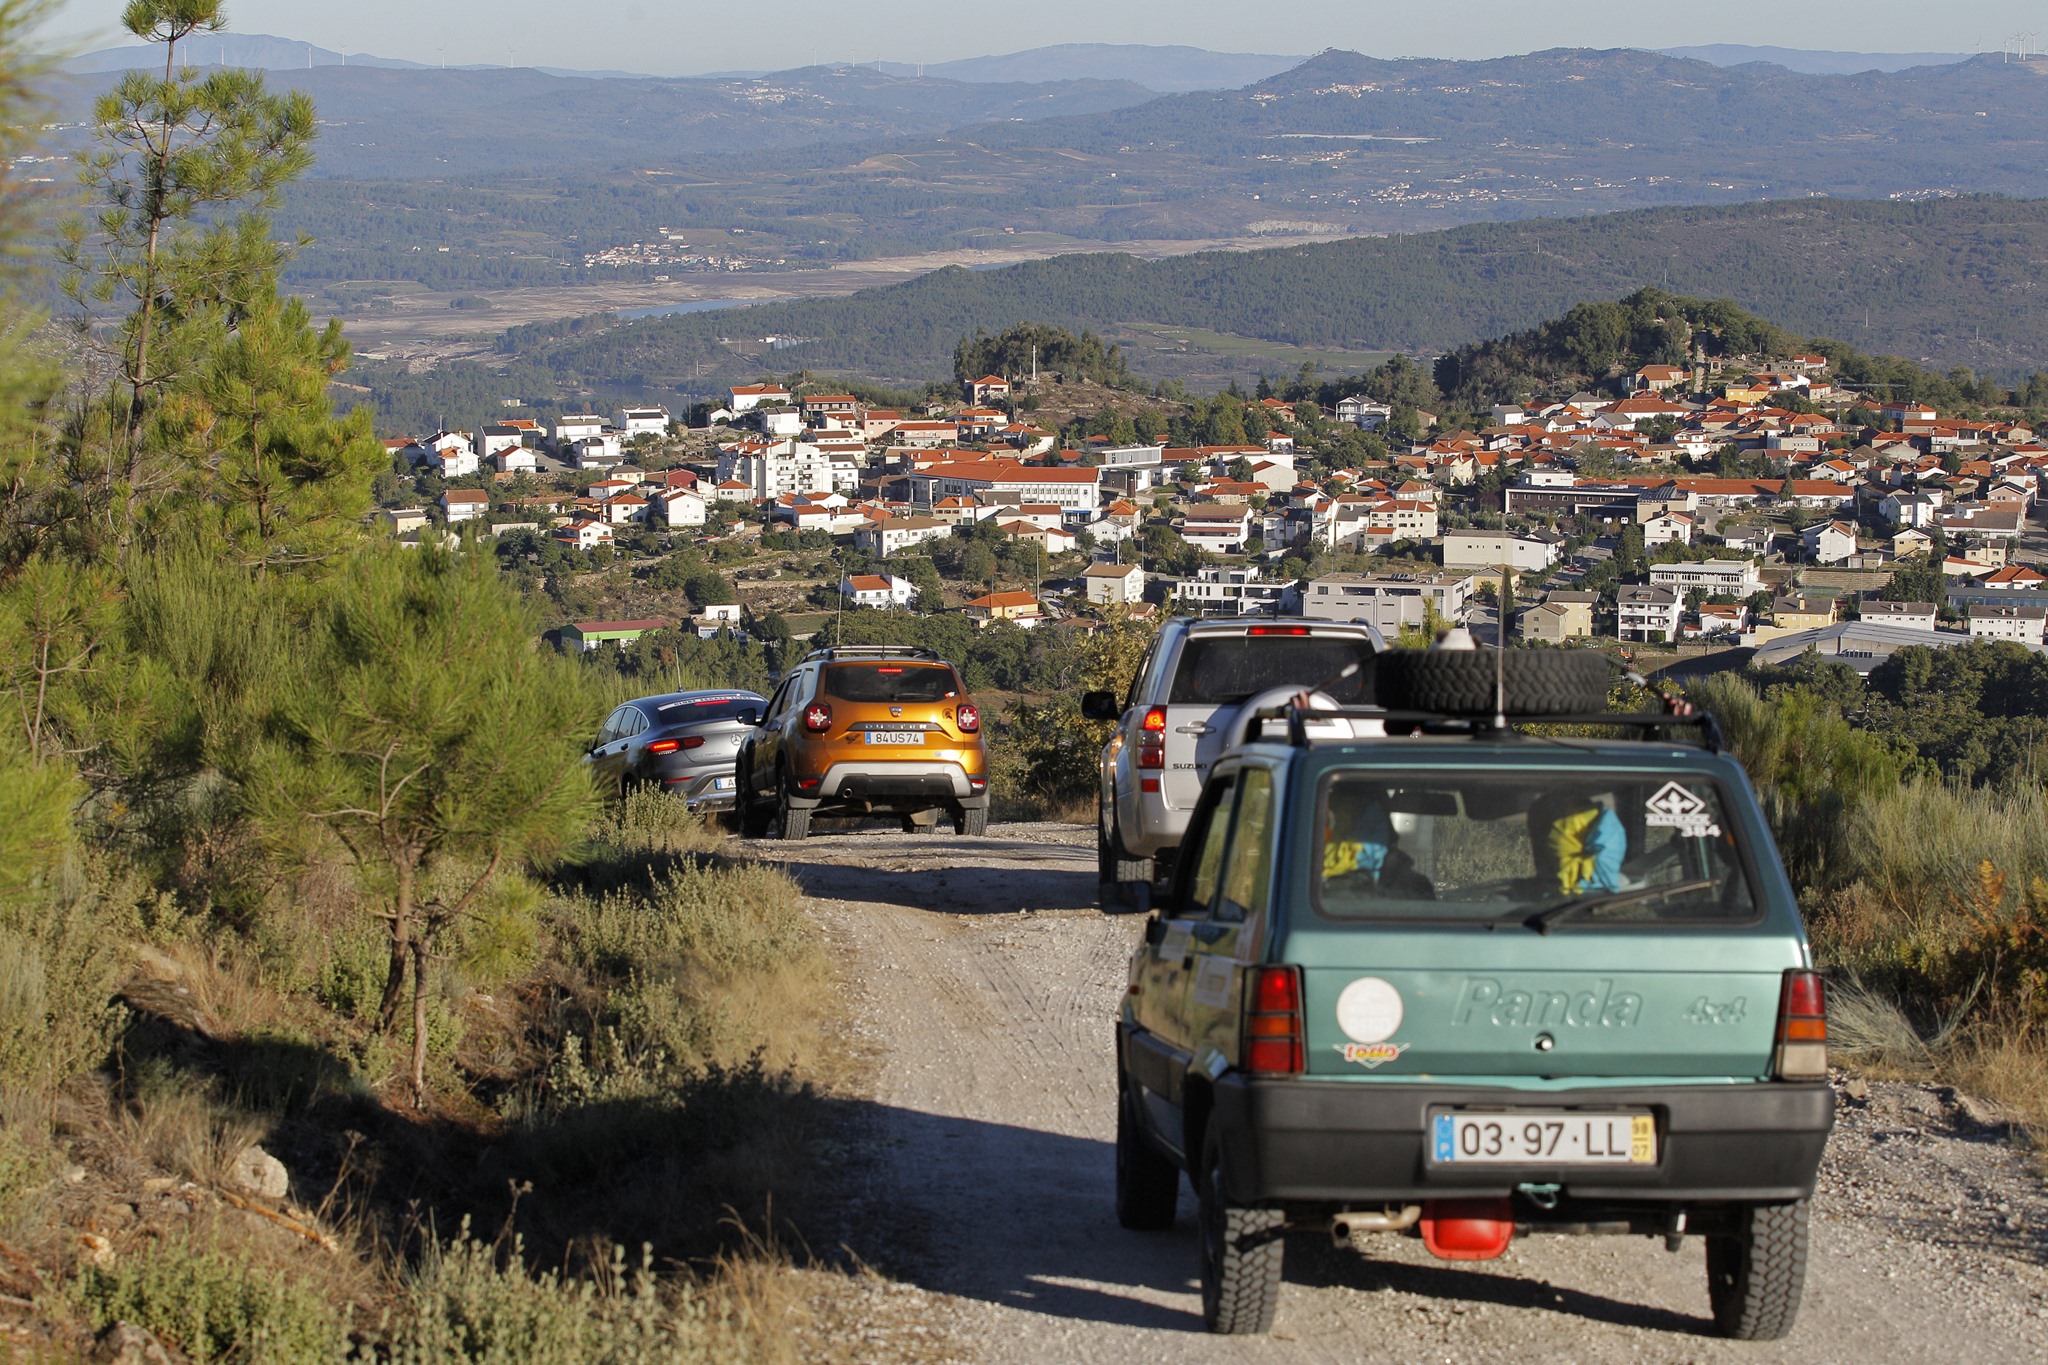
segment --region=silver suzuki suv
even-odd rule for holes
[[[1243,731],[1239,719],[1305,691],[1322,692],[1329,702],[1353,706],[1371,701],[1372,660],[1384,643],[1372,624],[1259,618],[1213,619],[1169,619],[1151,645],[1122,704],[1109,692],[1085,693],[1081,708],[1089,719],[1118,721],[1118,728],[1101,754],[1098,811],[1098,876],[1103,907],[1144,905],[1150,886],[1168,874],[1211,765]]]

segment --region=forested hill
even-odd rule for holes
[[[2048,365],[2048,311],[2037,305],[2037,289],[2048,287],[2048,201],[1975,197],[1922,203],[1822,200],[1628,212],[1588,218],[1531,221],[1241,253],[1217,252],[1150,262],[1119,254],[1072,256],[986,272],[946,269],[903,284],[838,298],[612,325],[594,321],[519,329],[507,335],[506,348],[565,376],[610,388],[710,388],[734,376],[799,367],[914,382],[946,375],[959,337],[1030,321],[1099,333],[1126,346],[1139,374],[1171,373],[1165,358],[1132,341],[1134,323],[1199,328],[1295,345],[1433,355],[1465,343],[1530,327],[1584,300],[1619,297],[1645,285],[1737,303],[1801,334],[1834,336],[1868,352],[2012,375]],[[768,336],[803,340],[771,354],[755,343]]]

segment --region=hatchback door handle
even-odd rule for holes
[[[1205,724],[1178,726],[1177,733],[1201,736],[1215,733],[1215,728]]]

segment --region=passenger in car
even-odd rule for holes
[[[1324,881],[1334,890],[1390,899],[1435,900],[1434,886],[1399,845],[1399,837],[1384,803],[1373,796],[1351,797],[1340,791],[1331,798],[1324,842]]]
[[[1627,834],[1620,819],[1613,810],[1584,794],[1552,793],[1533,802],[1526,818],[1539,882],[1566,895],[1623,889],[1623,862],[1627,855]]]

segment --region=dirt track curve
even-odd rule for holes
[[[1192,1199],[1184,1191],[1179,1223],[1164,1235],[1122,1231],[1112,1214],[1113,1020],[1140,919],[1096,912],[1092,832],[1063,826],[998,826],[985,838],[862,832],[734,847],[790,867],[847,962],[862,1040],[876,1051],[874,1090],[849,1133],[847,1248],[884,1273],[932,1291],[954,1354],[991,1362],[1423,1361],[2048,1361],[2048,1192],[2003,1137],[1949,1091],[1879,1084],[1862,1099],[1846,1098],[1816,1206],[1813,1259],[1800,1324],[1786,1343],[1744,1346],[1708,1336],[1703,1250],[1695,1239],[1674,1255],[1647,1238],[1527,1237],[1496,1263],[1437,1263],[1412,1239],[1379,1235],[1341,1252],[1323,1234],[1290,1236],[1280,1317],[1271,1338],[1211,1338],[1200,1323]]]

